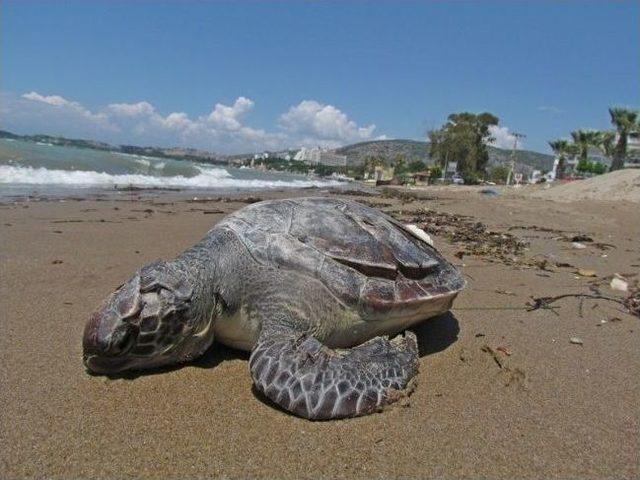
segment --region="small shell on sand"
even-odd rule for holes
[[[628,291],[628,282],[626,281],[622,278],[618,276],[616,276],[611,280],[610,285],[610,289],[615,290],[626,292]]]

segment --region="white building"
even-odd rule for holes
[[[302,161],[311,164],[315,164],[319,163],[320,153],[321,151],[319,147],[309,149],[304,147],[298,151],[294,157],[294,160],[298,161]]]
[[[634,166],[636,167],[640,165],[640,133],[633,133],[629,135],[627,147],[628,151],[628,155],[627,162],[625,162],[625,166]]]
[[[312,165],[321,164],[331,166],[347,166],[347,157],[344,155],[339,155],[329,151],[321,149],[320,147],[316,147],[309,149],[303,147],[294,157],[294,160],[301,161]]]

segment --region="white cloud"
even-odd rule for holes
[[[34,91],[22,94],[22,98],[34,102],[38,102],[58,108],[72,111],[92,120],[102,122],[106,122],[106,116],[102,113],[95,114],[77,102],[68,100],[61,96],[57,95],[42,95]]]
[[[67,136],[82,136],[88,138],[100,138],[118,131],[118,126],[110,122],[105,114],[92,112],[77,102],[71,101],[59,95],[42,95],[34,91],[23,94],[19,97],[5,92],[0,92],[0,118],[4,127],[9,130],[12,128],[19,132],[42,133],[48,133]]]
[[[193,126],[193,122],[189,119],[187,114],[182,112],[175,112],[168,115],[163,121],[164,125],[170,128],[181,130],[185,130],[190,128]]]
[[[303,144],[314,143],[327,146],[334,146],[354,142],[372,139],[376,125],[359,126],[344,113],[332,105],[326,105],[313,100],[305,100],[292,107],[279,118],[282,129],[289,134],[300,138]]]
[[[28,92],[17,98],[8,94],[3,94],[3,127],[25,133],[47,133],[67,136],[91,138],[117,144],[130,144],[168,146],[174,145],[191,146],[224,153],[233,152],[245,152],[321,145],[327,147],[333,147],[374,138],[375,125],[359,126],[338,108],[311,100],[302,101],[280,116],[278,130],[271,132],[245,124],[244,117],[256,106],[251,99],[240,96],[230,105],[216,103],[210,113],[191,118],[186,112],[172,112],[165,116],[158,112],[152,104],[146,101],[130,103],[111,103],[96,111],[92,111],[79,103],[57,95],[44,95],[37,92]]]
[[[22,97],[29,100],[42,102],[50,105],[61,106],[80,106],[75,102],[71,102],[67,100],[61,96],[57,95],[44,96],[34,91],[32,91],[22,95]]]
[[[108,105],[107,109],[114,114],[118,115],[127,116],[152,115],[156,112],[154,108],[150,103],[144,101],[136,103],[117,103]]]
[[[228,106],[220,103],[216,104],[213,110],[208,117],[208,121],[211,125],[228,130],[239,130],[242,126],[239,120],[239,118],[253,108],[254,102],[248,98],[242,97],[238,97],[232,106]]]
[[[516,137],[510,132],[508,127],[494,126],[490,126],[489,131],[494,140],[491,144],[492,145],[499,148],[509,149],[513,148]],[[523,149],[523,144],[522,139],[518,139],[517,145],[517,149]]]

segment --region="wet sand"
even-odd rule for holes
[[[397,198],[357,197],[406,215],[424,208],[472,217],[494,229],[511,233],[532,243],[523,257],[548,259],[547,270],[494,262],[492,257],[454,256],[462,248],[437,235],[435,245],[466,274],[469,282],[450,314],[430,320],[417,329],[421,352],[418,386],[407,407],[397,406],[379,414],[341,421],[308,422],[273,408],[252,392],[245,354],[216,344],[200,361],[174,369],[113,379],[87,375],[81,361],[81,333],[89,312],[143,263],[173,256],[200,239],[217,220],[246,203],[230,201],[189,202],[178,193],[135,193],[105,200],[4,202],[0,207],[2,242],[0,366],[0,478],[188,478],[201,477],[252,478],[637,478],[640,474],[640,321],[615,303],[602,300],[567,298],[552,304],[558,308],[527,311],[526,303],[532,297],[591,292],[588,284],[618,272],[630,275],[640,272],[640,223],[636,204],[594,202],[562,203],[510,196],[486,197],[473,190],[440,189],[423,193],[436,198],[403,202]],[[594,241],[614,246],[575,249],[556,232],[587,233]],[[329,194],[319,190],[252,194],[259,197]],[[575,275],[578,268],[595,270],[598,278]],[[601,294],[621,297],[604,283]],[[539,226],[552,231],[507,228]],[[582,345],[570,343],[570,337],[580,337]]]

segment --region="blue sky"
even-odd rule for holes
[[[511,130],[526,133],[525,148],[548,152],[546,141],[578,128],[610,128],[607,109],[610,105],[640,106],[640,2],[569,1],[385,2],[270,2],[123,1],[45,2],[5,0],[0,4],[2,127],[25,133],[49,133],[96,138],[116,143],[191,145],[223,152],[318,144],[332,146],[378,137],[423,139],[427,130],[441,125],[449,113],[457,111],[490,111],[500,118],[499,142],[507,146]]]

